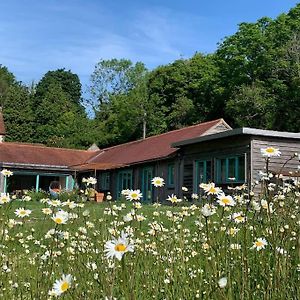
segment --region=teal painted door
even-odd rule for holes
[[[202,183],[206,183],[210,182],[212,177],[211,166],[211,161],[207,160],[197,160],[195,162],[194,184],[194,191],[195,193],[199,193],[199,185]]]
[[[153,167],[146,167],[142,169],[142,187],[143,201],[146,202],[151,202],[153,197],[152,186],[151,181],[153,177]]]
[[[128,189],[132,189],[133,175],[132,170],[123,170],[125,171],[120,171],[118,172],[117,183],[117,197],[120,197],[122,189],[123,190]]]

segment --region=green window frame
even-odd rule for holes
[[[151,202],[151,201],[153,197],[153,186],[151,182],[151,181],[153,177],[153,167],[149,166],[150,167],[145,167],[141,169],[141,179],[142,183],[141,187],[142,191],[143,199],[144,202]]]
[[[173,163],[169,164],[168,164],[167,181],[167,186],[170,187],[174,187],[175,181],[175,164]]]
[[[110,190],[110,172],[104,172],[100,174],[100,190],[101,190],[105,191]]]
[[[133,172],[130,168],[129,170],[125,170],[121,171],[118,172],[117,183],[117,195],[120,196],[122,190],[127,189],[132,189],[133,185]]]
[[[194,167],[194,192],[197,193],[200,191],[199,185],[202,183],[207,183],[212,181],[212,161],[210,160],[195,160]]]
[[[246,178],[245,172],[246,168],[245,155],[238,155],[234,156],[219,158],[216,161],[217,172],[216,175],[216,182],[221,184],[224,183],[244,183]],[[235,178],[235,180],[233,181],[228,179],[230,178]]]

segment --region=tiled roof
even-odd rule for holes
[[[10,142],[6,142],[0,143],[0,163],[21,164],[47,166],[68,167],[72,169],[79,170],[102,169],[100,170],[113,169],[132,164],[148,161],[166,158],[176,153],[178,149],[170,147],[172,143],[205,135],[210,133],[218,128],[219,124],[225,124],[225,129],[231,129],[223,119],[216,120],[195,125],[172,131],[162,134],[131,142],[95,151],[69,149],[48,147],[38,144],[30,144]]]
[[[87,161],[87,163],[107,163],[125,165],[154,160],[168,157],[175,153],[178,149],[170,147],[172,143],[183,140],[198,137],[203,135],[211,129],[221,122],[223,122],[227,125],[222,118],[215,120],[195,125],[172,131],[162,134],[131,142],[107,148],[102,150],[94,157]]]
[[[82,164],[93,156],[99,152],[95,151],[77,150],[71,149],[59,148],[47,147],[42,145],[36,144],[30,144],[10,142],[4,142],[0,144],[0,162],[8,163],[23,164],[41,165],[54,166],[68,166],[76,164]]]

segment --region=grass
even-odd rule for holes
[[[0,263],[0,299],[51,299],[56,297],[48,295],[56,281],[64,274],[71,274],[72,280],[70,287],[58,297],[65,299],[235,299],[300,299],[299,283],[300,275],[299,216],[300,184],[296,183],[292,185],[279,185],[263,191],[263,199],[259,199],[240,190],[231,190],[235,205],[222,207],[218,202],[216,195],[209,195],[202,201],[188,202],[184,201],[177,205],[167,206],[145,205],[137,209],[133,202],[84,203],[84,207],[70,208],[66,206],[53,207],[50,202],[43,204],[37,201],[22,202],[15,200],[0,207],[1,222]],[[120,236],[122,230],[128,234],[128,242],[134,244],[134,251],[125,253],[120,261],[115,258],[108,260],[103,250],[107,241]],[[54,213],[61,208],[70,214],[66,224],[56,224],[51,218],[53,214],[47,216],[42,213],[43,207],[51,207]],[[19,207],[24,207],[32,211],[29,217],[17,218],[14,212]],[[204,204],[213,214],[207,217],[203,209]],[[220,278],[225,278],[225,287],[219,284]],[[259,243],[258,238],[264,238],[265,246]],[[270,187],[267,181],[264,187]]]

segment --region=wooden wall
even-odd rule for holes
[[[269,170],[279,173],[286,161],[297,152],[300,155],[300,140],[291,139],[268,137],[258,137],[254,136],[251,143],[252,145],[252,180],[258,180],[259,176],[259,171],[265,171],[265,158],[261,154],[261,148],[265,148],[271,146],[277,148],[281,151],[281,157],[274,157],[270,159]],[[298,171],[299,162],[298,157],[289,161],[281,171],[285,173]]]
[[[194,186],[195,160],[212,160],[212,170],[213,180],[215,181],[216,172],[215,171],[216,159],[219,158],[238,155],[242,155],[246,154],[247,159],[246,170],[246,178],[250,178],[250,143],[251,141],[249,136],[238,136],[234,137],[230,137],[217,140],[213,141],[208,141],[191,145],[183,146],[181,150],[181,153],[183,157],[183,186],[187,187],[192,193]]]

